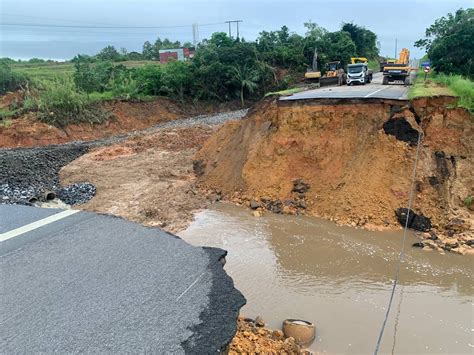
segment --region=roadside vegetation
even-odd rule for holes
[[[0,78],[3,93],[24,88],[24,101],[30,105],[17,110],[2,111],[4,116],[15,116],[27,110],[37,110],[39,119],[57,126],[63,126],[74,121],[99,122],[102,114],[85,119],[92,111],[91,106],[100,101],[113,100],[141,101],[163,96],[182,101],[194,101],[198,100],[224,102],[238,100],[244,107],[248,101],[256,101],[267,93],[285,90],[300,82],[306,69],[310,67],[315,49],[318,53],[318,66],[324,74],[327,61],[340,60],[345,66],[353,56],[368,56],[374,64],[378,56],[375,33],[360,26],[350,23],[343,24],[340,30],[331,32],[311,22],[307,22],[305,36],[292,32],[285,26],[276,31],[262,31],[256,41],[248,42],[242,38],[231,38],[225,33],[219,32],[204,40],[195,49],[194,58],[188,61],[171,61],[166,64],[159,64],[159,49],[189,47],[191,43],[181,43],[158,39],[154,43],[144,42],[142,53],[119,50],[109,45],[94,56],[78,55],[68,62],[61,63],[34,58],[24,63],[5,58],[0,59],[1,70],[8,74]]]
[[[474,81],[460,75],[429,73],[427,76],[425,82],[425,73],[420,69],[414,84],[409,93],[410,100],[417,97],[436,96],[446,95],[451,96],[455,96],[459,97],[457,104],[458,106],[466,108],[472,112],[474,112]]]
[[[455,14],[449,14],[436,20],[430,27],[426,29],[425,38],[417,41],[414,46],[426,49],[426,55],[425,59],[429,59],[432,71],[427,75],[426,82],[424,70],[420,69],[415,83],[408,94],[411,99],[422,96],[431,96],[444,95],[459,96],[458,105],[474,112],[474,9],[470,8],[465,10],[460,8]]]

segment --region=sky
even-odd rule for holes
[[[192,24],[199,24],[199,39],[208,38],[213,32],[222,31],[228,32],[227,20],[242,20],[239,28],[241,36],[248,40],[255,40],[261,30],[276,30],[285,24],[293,32],[305,34],[304,22],[310,20],[330,31],[339,30],[343,22],[352,22],[365,27],[376,33],[381,46],[381,55],[393,56],[397,39],[398,52],[403,46],[410,49],[412,58],[423,57],[423,51],[412,46],[414,42],[423,37],[425,31],[436,19],[460,8],[472,7],[472,1],[458,0],[319,0],[241,0],[211,0],[207,1],[177,0],[0,0],[0,57],[9,57],[17,59],[28,59],[34,57],[59,60],[69,59],[78,54],[94,54],[109,44],[132,51],[140,51],[146,39],[152,42],[158,37],[184,42],[193,40]],[[33,27],[34,25],[63,25],[84,27]],[[115,26],[118,28],[85,28],[88,26]],[[123,28],[136,26],[158,28]],[[231,32],[234,36],[236,29],[234,24]]]

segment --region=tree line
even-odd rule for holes
[[[203,40],[197,47],[193,60],[186,62],[173,61],[165,65],[147,65],[137,68],[128,69],[120,65],[113,65],[111,61],[121,61],[126,51],[121,53],[111,46],[107,46],[94,57],[76,56],[73,60],[75,67],[74,81],[79,89],[87,92],[106,91],[121,83],[124,87],[128,87],[132,93],[139,93],[149,95],[166,95],[180,99],[188,98],[227,101],[238,97],[244,105],[244,99],[252,95],[256,98],[263,96],[269,90],[287,88],[293,81],[301,79],[301,73],[307,69],[312,61],[314,50],[317,49],[319,66],[324,72],[324,63],[333,60],[339,60],[346,65],[352,56],[363,56],[374,58],[378,56],[375,33],[361,26],[350,23],[343,24],[338,31],[330,32],[314,23],[305,23],[306,33],[302,35],[292,32],[285,26],[278,30],[261,32],[255,41],[231,38],[224,32],[216,32],[208,39]],[[141,55],[141,59],[159,60],[159,49],[180,47],[181,43],[158,39],[153,44],[145,42]],[[186,42],[183,46],[191,45]]]

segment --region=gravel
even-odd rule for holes
[[[96,188],[93,184],[89,183],[76,183],[71,185],[66,186],[57,190],[56,194],[59,199],[69,205],[76,205],[85,203],[94,197],[96,193]]]
[[[71,142],[64,144],[30,148],[8,148],[0,149],[0,204],[16,204],[31,205],[30,200],[34,198],[40,201],[44,200],[44,192],[53,191],[64,202],[72,205],[85,203],[93,197],[96,191],[95,186],[87,182],[61,187],[59,180],[59,172],[61,168],[90,150],[97,147],[119,143],[131,137],[164,129],[183,128],[202,125],[218,125],[230,120],[242,119],[248,113],[246,109],[211,115],[204,115],[183,119],[175,120],[159,124],[145,130],[131,132],[121,135],[99,140],[86,142],[82,141]]]

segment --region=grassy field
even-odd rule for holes
[[[432,72],[427,75],[426,82],[425,79],[425,74],[423,70],[419,70],[417,77],[409,92],[409,98],[412,99],[418,97],[440,96],[441,95],[455,96],[459,97],[458,106],[464,107],[468,109],[472,112],[474,112],[474,82],[459,75],[455,75],[437,74]]]
[[[33,80],[46,80],[50,81],[58,77],[70,76],[71,77],[74,71],[74,63],[70,62],[58,62],[56,63],[20,63],[12,64],[11,67],[13,71],[26,75]],[[159,62],[153,61],[126,61],[124,62],[118,62],[114,64],[118,65],[121,64],[129,68],[139,67],[148,64],[159,64]]]

